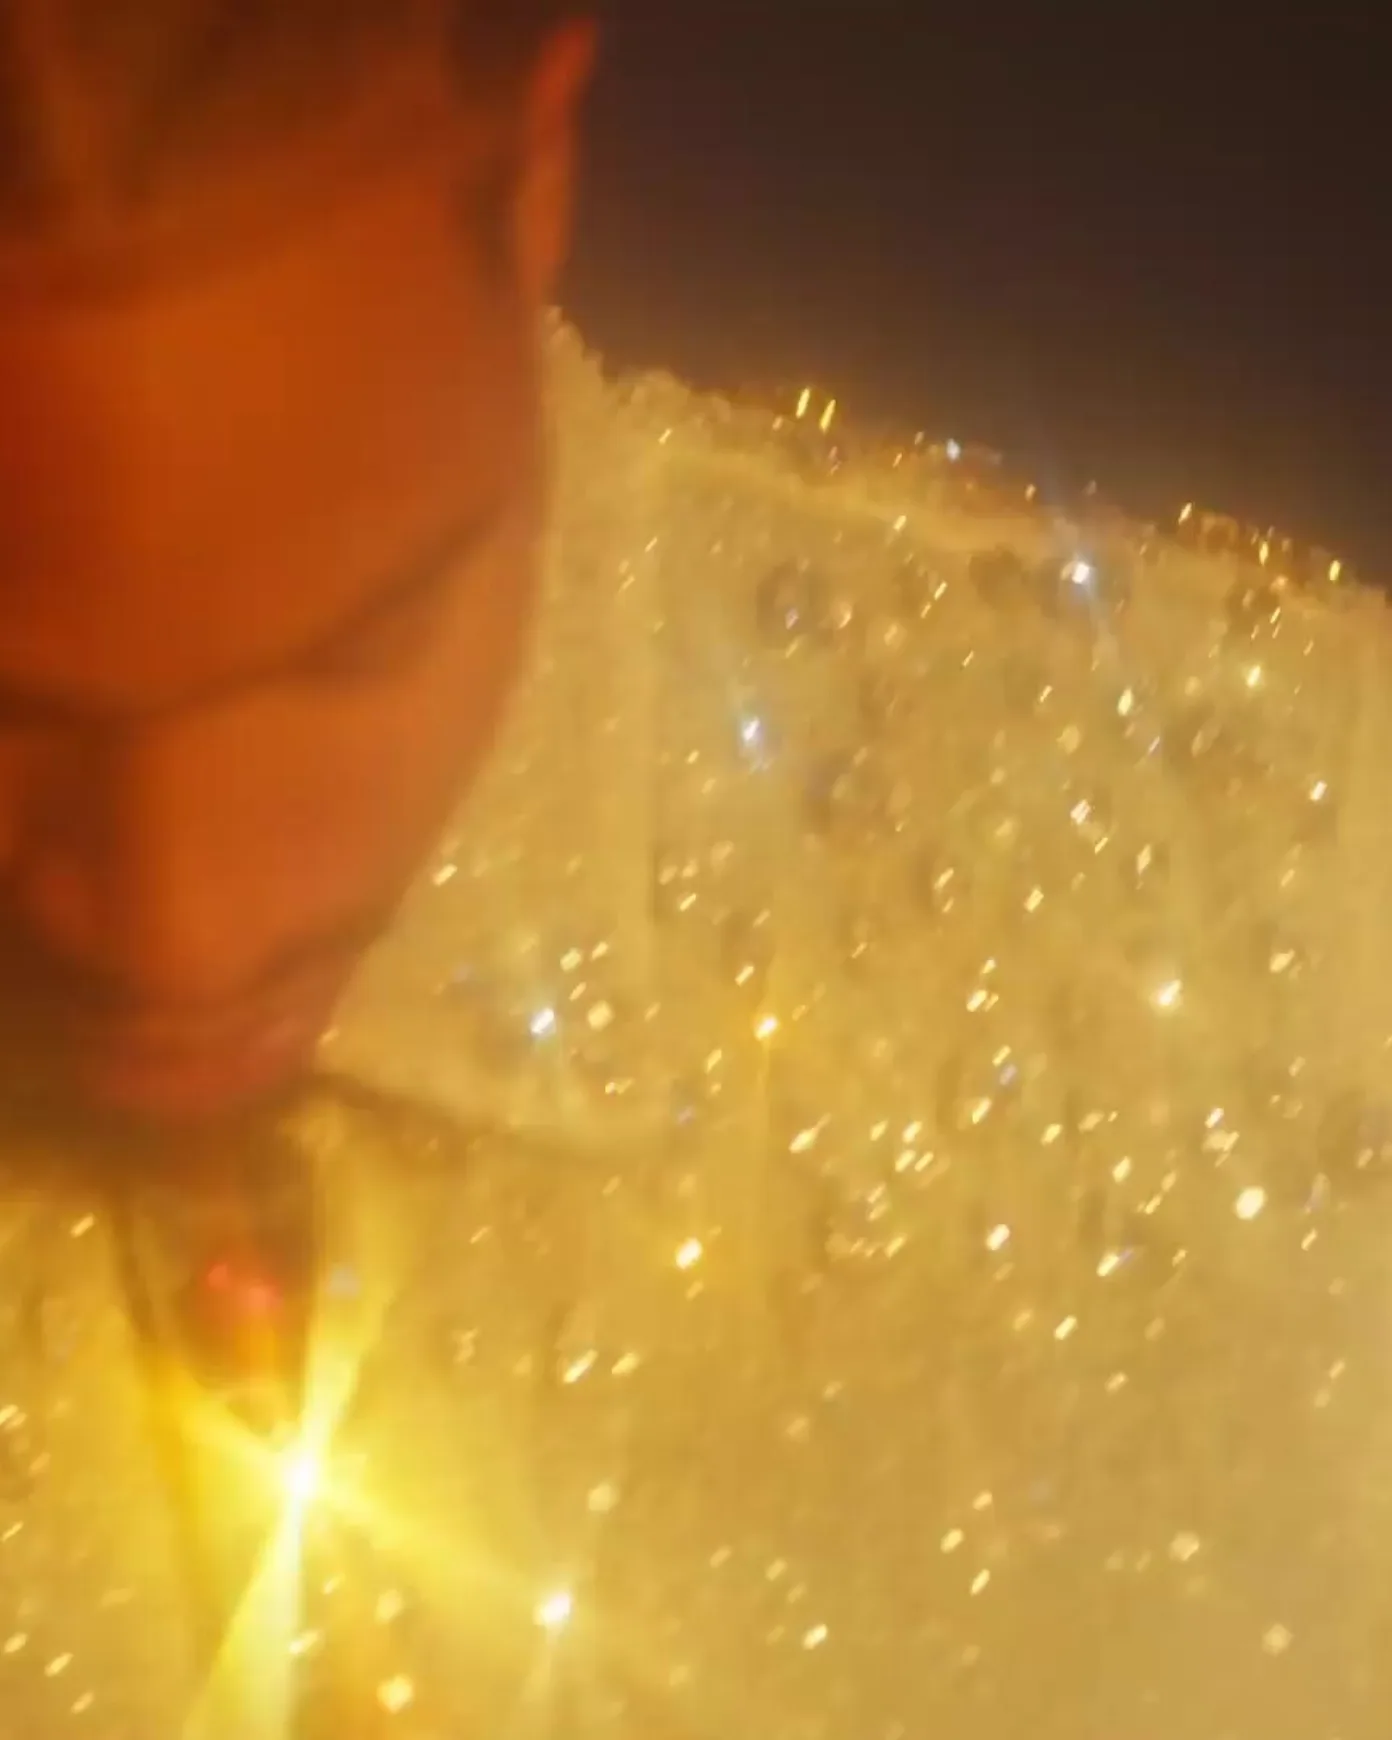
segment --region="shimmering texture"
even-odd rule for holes
[[[1388,628],[1383,602],[1329,557],[1189,507],[1166,530],[1129,524],[1091,497],[1053,510],[978,449],[866,441],[815,392],[782,411],[695,397],[663,378],[607,387],[570,333],[552,340],[559,475],[551,570],[532,668],[492,767],[359,987],[326,1061],[365,1086],[317,1093],[290,1130],[322,1205],[303,1431],[269,1454],[260,1415],[228,1393],[184,1460],[200,1469],[212,1606],[190,1597],[187,1519],[163,1492],[106,1209],[63,1181],[15,1190],[0,1261],[0,1734],[131,1736],[551,1734],[624,1740],[715,1734],[783,1740],[1086,1740],[1384,1740],[1392,1700],[1388,1544],[1392,1537],[1392,1163]],[[155,1201],[136,1205],[149,1249],[201,1249],[196,1231]]]

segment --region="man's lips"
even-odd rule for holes
[[[97,1028],[72,1033],[65,1048],[68,1075],[81,1096],[99,1107],[157,1118],[198,1118],[215,1114],[270,1091],[302,1067],[314,1049],[326,1018],[317,1010],[306,1010],[239,1031],[208,1037],[170,1035],[157,1038],[137,1032]]]
[[[104,1014],[55,1001],[30,1031],[28,1046],[43,1076],[89,1105],[143,1118],[185,1120],[214,1116],[272,1091],[305,1069],[333,1014],[344,974],[325,972],[286,987],[252,1007],[182,1016],[170,1010]]]
[[[301,960],[222,1000],[162,1000],[125,989],[111,978],[47,958],[34,946],[6,935],[0,922],[0,1102],[8,1095],[155,1122],[211,1119],[272,1095],[309,1069],[360,952],[353,938],[299,953]]]

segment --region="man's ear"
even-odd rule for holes
[[[571,24],[555,32],[541,52],[524,93],[522,173],[513,208],[513,248],[523,287],[532,303],[542,305],[550,300],[570,247],[576,192],[580,116],[595,61],[597,31],[591,22]]]

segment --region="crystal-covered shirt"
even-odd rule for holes
[[[236,1320],[290,1309],[275,1289],[204,1256],[223,1247],[174,1186],[107,1204],[60,1171],[15,1167],[0,1235],[0,1735],[46,1740],[555,1737],[559,1740],[1383,1740],[1392,1703],[1392,1157],[1388,625],[1383,600],[1327,557],[1193,510],[1156,529],[1083,504],[1051,508],[971,448],[845,440],[832,407],[806,399],[781,417],[654,379],[610,385],[564,330],[551,340],[556,479],[547,588],[531,664],[490,768],[344,1010],[315,1089],[284,1134],[305,1175],[266,1156],[263,1198],[306,1196],[314,1229],[296,1402],[274,1430],[216,1330],[219,1289],[237,1294]]]

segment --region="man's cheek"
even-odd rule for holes
[[[17,849],[21,834],[25,784],[25,757],[21,746],[0,731],[0,887]]]
[[[321,762],[314,795],[288,806],[287,825],[293,834],[296,849],[282,856],[283,871],[300,885],[302,897],[356,905],[393,900],[413,877],[433,847],[472,772],[472,745],[457,732],[444,729],[458,720],[440,719],[441,730],[422,730],[434,711],[422,709],[404,720],[386,711],[366,741],[356,733]]]

